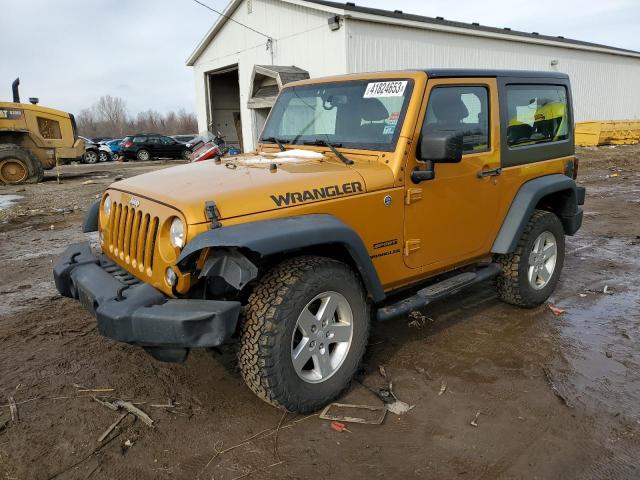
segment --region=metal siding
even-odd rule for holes
[[[562,71],[570,75],[572,86],[576,121],[640,118],[640,59],[608,54],[508,41],[366,22],[348,19],[346,23],[348,39],[347,72],[381,71],[411,68],[467,68],[514,69]],[[556,68],[550,65],[551,60],[559,60]]]
[[[252,14],[247,12],[246,2],[242,2],[234,12],[232,18],[268,35],[275,39],[273,60],[270,53],[266,48],[266,38],[248,30],[234,22],[227,21],[212,41],[206,48],[194,64],[198,126],[201,133],[207,130],[205,74],[237,63],[239,69],[241,116],[242,126],[245,149],[249,150],[254,147],[253,136],[254,125],[253,112],[247,107],[251,76],[254,65],[294,65],[309,71],[311,77],[346,73],[346,60],[345,31],[344,27],[334,32],[329,29],[327,20],[331,15],[326,12],[290,4],[277,0],[252,0]]]

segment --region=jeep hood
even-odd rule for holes
[[[206,201],[214,201],[222,219],[306,204],[389,187],[393,184],[393,175],[388,167],[375,161],[359,162],[349,166],[334,158],[315,153],[315,158],[311,155],[275,157],[270,154],[248,154],[223,159],[220,163],[210,160],[172,167],[144,174],[114,183],[109,188],[169,205],[182,212],[189,224],[207,222],[203,208]]]

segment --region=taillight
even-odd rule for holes
[[[573,157],[565,161],[565,163],[564,174],[574,180],[576,180],[578,171],[578,166],[579,162],[577,157]]]
[[[125,148],[128,148],[133,146],[133,142],[131,141],[128,141],[124,142],[122,146]]]

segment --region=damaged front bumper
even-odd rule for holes
[[[180,362],[185,360],[191,347],[213,347],[226,343],[235,332],[241,307],[240,302],[193,299],[172,299],[150,285],[139,281],[104,255],[96,255],[92,252],[89,241],[68,246],[54,268],[54,278],[57,289],[62,295],[79,300],[83,307],[96,317],[99,333],[114,340],[144,347],[147,352],[160,361]]]

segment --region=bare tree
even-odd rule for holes
[[[126,107],[126,103],[122,98],[109,95],[104,95],[92,106],[99,120],[105,123],[110,130],[118,136],[123,135],[128,116]]]
[[[176,134],[185,134],[198,133],[197,120],[194,113],[188,113],[183,107],[176,111],[170,111],[162,114],[152,109],[137,113],[134,118],[128,114],[125,101],[121,98],[108,95],[104,95],[89,108],[81,110],[76,118],[79,131],[82,135],[89,137],[103,137],[120,138],[127,134],[134,134],[140,132],[151,132],[169,135]]]
[[[95,115],[93,109],[89,108],[84,108],[86,109],[81,110],[76,117],[76,122],[78,129],[80,133],[86,136],[97,136],[98,127]]]

